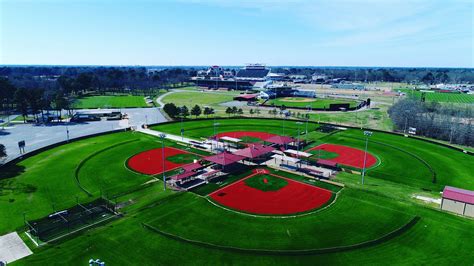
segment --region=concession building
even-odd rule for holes
[[[461,215],[474,218],[474,191],[467,190],[448,186],[446,186],[443,191],[441,206],[441,209],[455,213]]]

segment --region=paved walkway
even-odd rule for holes
[[[30,255],[33,254],[32,252],[26,245],[16,232],[14,232],[0,237],[0,265],[2,261],[3,262],[10,263]]]

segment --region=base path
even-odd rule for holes
[[[295,181],[291,179],[271,174],[266,174],[271,176],[283,179],[287,181],[287,185],[275,191],[264,191],[248,186],[245,182],[246,179],[263,174],[261,173],[254,173],[239,181],[214,192],[209,195],[212,200],[228,208],[248,213],[266,215],[287,215],[307,212],[321,207],[331,200],[332,195],[331,191],[307,184]]]
[[[306,151],[322,150],[338,154],[337,158],[327,159],[327,160],[335,162],[339,164],[353,167],[362,169],[364,160],[364,151],[359,149],[341,145],[329,144],[323,144],[312,148]],[[377,159],[369,153],[367,153],[366,167],[369,168],[373,166],[377,163]]]

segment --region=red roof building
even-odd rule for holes
[[[291,143],[297,141],[291,137],[285,136],[276,135],[268,138],[263,141],[268,142],[275,144],[282,145]]]
[[[199,169],[203,167],[200,163],[196,162],[198,163],[194,163],[188,164],[183,166],[182,169],[186,172],[194,171],[195,170]]]
[[[235,163],[244,159],[245,157],[233,154],[227,152],[223,152],[215,155],[209,156],[202,158],[207,161],[208,161],[224,166],[229,165]]]
[[[259,144],[251,144],[246,148],[239,150],[233,153],[236,155],[242,156],[247,158],[252,159],[260,157],[273,151],[275,149],[272,147]]]
[[[443,198],[471,204],[474,204],[474,191],[467,190],[448,186],[446,186],[443,191]]]
[[[474,191],[467,190],[448,186],[447,185],[444,189],[442,194],[441,209],[458,214],[463,216],[474,217]]]
[[[192,176],[196,174],[196,172],[189,171],[191,172],[185,172],[181,174],[176,175],[171,177],[171,179],[176,181],[180,180],[185,179]]]
[[[235,95],[234,100],[239,101],[256,101],[257,99],[258,94],[242,94],[237,96],[236,97]]]
[[[337,163],[333,161],[323,159],[319,159],[318,161],[317,159],[317,163],[324,166],[335,167],[337,167]]]

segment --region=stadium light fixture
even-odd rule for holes
[[[166,184],[165,167],[165,156],[164,141],[165,137],[166,139],[166,134],[161,133],[159,136],[160,136],[162,143],[162,158],[163,174],[163,178],[164,190],[166,190]]]
[[[362,185],[364,184],[364,180],[366,169],[367,150],[368,146],[368,140],[371,135],[372,137],[373,132],[369,131],[364,131],[364,134],[366,138],[365,148],[364,157],[363,165],[362,176]]]

